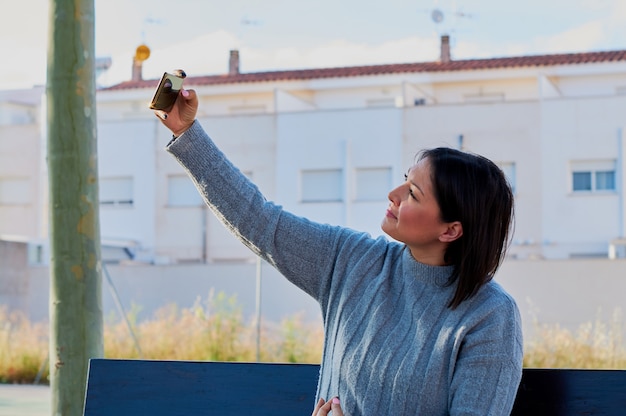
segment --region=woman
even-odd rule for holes
[[[316,223],[294,215],[265,200],[257,188],[228,161],[195,119],[198,105],[194,90],[181,90],[178,100],[168,112],[156,111],[157,115],[175,136],[166,148],[184,167],[211,209],[241,241],[275,267],[288,279],[319,302],[324,322],[325,338],[314,416],[332,415],[508,415],[511,411],[521,376],[523,355],[520,316],[515,302],[492,278],[503,258],[508,241],[513,209],[512,193],[501,170],[485,158],[446,148],[428,150],[422,153],[402,184],[389,193],[390,204],[382,223],[382,230],[396,241],[377,238],[345,228]]]

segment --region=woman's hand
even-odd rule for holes
[[[171,130],[174,136],[178,137],[191,127],[196,117],[198,105],[198,99],[195,90],[190,90],[180,89],[177,99],[171,109],[167,112],[160,110],[156,110],[155,114],[167,128]]]
[[[322,398],[320,398],[311,416],[327,416],[332,410],[332,416],[344,416],[343,412],[341,408],[339,399],[336,397],[331,400],[327,402]]]

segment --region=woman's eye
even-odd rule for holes
[[[411,197],[415,200],[417,200],[417,199],[414,194],[412,190],[412,189],[409,188],[409,193]]]

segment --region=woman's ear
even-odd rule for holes
[[[462,225],[460,221],[453,221],[455,222],[448,223],[445,231],[440,235],[439,240],[442,242],[449,243],[455,241],[463,235],[463,229]]]

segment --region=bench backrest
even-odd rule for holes
[[[552,369],[524,369],[512,415],[516,416],[537,415],[563,416],[580,415],[604,415],[611,416],[626,415],[626,370]]]
[[[310,415],[312,411],[319,373],[319,365],[266,364],[254,363],[125,360],[92,359],[90,362],[84,412],[84,416],[169,415],[206,415],[235,416],[252,415],[265,416],[281,414],[290,415]]]
[[[94,359],[90,361],[84,416],[119,415],[190,415],[195,414],[229,416],[254,415],[259,416],[283,414],[294,415],[311,415],[320,367],[310,364],[285,364],[131,360]],[[626,371],[610,370],[524,369],[523,375],[512,415],[552,416],[569,415],[626,415]]]

